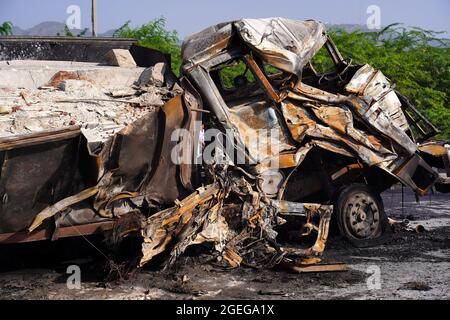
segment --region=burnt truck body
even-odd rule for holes
[[[170,264],[191,244],[210,242],[230,266],[249,263],[248,248],[264,240],[267,245],[259,251],[271,256],[271,263],[287,262],[292,251],[276,247],[277,228],[293,217],[303,219],[302,234],[318,233],[313,246],[299,253],[306,256],[322,253],[327,239],[330,221],[334,220],[340,233],[354,244],[363,246],[377,242],[388,228],[380,193],[399,181],[422,196],[434,186],[439,190],[448,191],[450,165],[448,145],[444,142],[428,142],[438,131],[392,84],[381,72],[368,65],[355,65],[342,57],[322,23],[313,20],[297,21],[281,18],[248,19],[218,24],[189,37],[183,41],[181,75],[179,81],[182,91],[163,106],[147,113],[95,148],[77,129],[54,133],[38,138],[51,144],[63,160],[56,160],[61,169],[46,181],[45,195],[57,185],[63,189],[58,196],[44,202],[36,213],[26,221],[26,238],[38,232],[56,235],[59,227],[73,225],[84,227],[102,223],[123,235],[133,230],[143,237],[141,266],[170,247]],[[3,151],[2,185],[14,190],[16,171],[6,165],[5,152],[30,152],[24,141],[24,148]],[[325,73],[317,72],[312,59],[324,47],[335,68]],[[5,200],[1,206],[1,219],[22,219]],[[226,161],[197,161],[205,151],[212,151]],[[67,146],[52,142],[58,134],[69,138],[75,135],[77,140]],[[172,135],[178,128],[190,133],[190,139]],[[33,165],[34,157],[24,158],[21,170]],[[13,142],[3,141],[3,145],[32,138],[12,138]],[[183,161],[173,161],[174,149]],[[23,231],[16,228],[10,235]],[[445,169],[447,176],[438,173]]]
[[[380,236],[384,212],[379,194],[399,181],[420,195],[424,195],[436,182],[441,191],[446,183],[431,166],[448,170],[448,150],[443,143],[423,143],[438,133],[437,129],[419,113],[406,97],[395,91],[391,83],[381,72],[368,65],[353,65],[342,57],[332,40],[327,35],[323,24],[316,21],[298,21],[276,18],[272,19],[249,19],[217,25],[186,39],[183,48],[183,74],[192,81],[202,96],[204,105],[210,110],[219,125],[236,133],[235,139],[246,151],[246,156],[257,158],[248,169],[260,178],[262,192],[277,199],[298,202],[333,203],[341,231],[355,243]],[[323,46],[326,50],[335,67],[332,71],[319,75],[311,61]],[[222,74],[232,65],[240,62],[245,65],[242,75],[237,76],[234,87],[226,88]],[[261,129],[279,129],[278,139],[261,143],[256,147],[250,143]],[[276,153],[271,153],[270,145],[277,144]],[[251,73],[252,84],[246,76],[246,72]]]

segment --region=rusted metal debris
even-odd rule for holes
[[[406,231],[413,231],[417,233],[422,233],[426,231],[425,227],[423,225],[419,224],[418,224],[414,227],[410,225],[410,221],[406,219],[402,220],[397,220],[390,218],[388,219],[392,230],[397,231],[403,230]]]
[[[149,217],[144,223],[142,229],[142,234],[144,241],[142,248],[143,256],[140,262],[141,266],[166,249],[173,239],[177,239],[177,243],[171,247],[170,256],[167,263],[168,267],[174,263],[178,256],[182,254],[188,246],[205,242],[213,243],[215,250],[223,253],[223,258],[232,268],[243,264],[257,267],[262,266],[272,267],[282,261],[286,255],[294,254],[302,256],[320,255],[323,251],[328,234],[329,223],[331,215],[331,206],[321,205],[305,205],[302,211],[308,218],[308,234],[317,229],[317,239],[314,245],[306,250],[293,252],[285,250],[276,243],[277,232],[273,228],[285,221],[276,215],[280,210],[279,204],[275,203],[257,191],[255,179],[251,180],[242,176],[241,172],[228,168],[219,168],[215,167],[211,171],[215,180],[211,185],[197,189],[194,193],[177,203],[175,207],[167,209]],[[242,205],[231,212],[236,216],[231,218],[225,209],[231,198],[236,199],[231,203]],[[320,225],[315,227],[311,217],[315,214],[319,215]],[[261,257],[254,257],[254,247],[259,248]]]
[[[119,115],[133,113],[135,117],[94,139],[83,122],[71,129],[4,138],[0,142],[4,156],[2,173],[3,211],[8,222],[0,222],[1,231],[16,232],[26,228],[32,235],[53,223],[56,230],[69,226],[114,221],[117,239],[137,232],[143,240],[139,267],[165,254],[164,266],[171,267],[189,246],[208,243],[219,262],[229,267],[248,266],[259,268],[280,265],[296,272],[341,271],[347,269],[344,264],[320,264],[333,220],[343,236],[355,245],[364,246],[382,239],[389,225],[379,194],[399,181],[422,196],[433,186],[444,191],[450,180],[449,143],[427,140],[438,132],[393,85],[381,72],[368,65],[355,65],[343,58],[320,22],[271,18],[267,19],[245,19],[213,26],[189,37],[183,42],[181,76],[176,84],[166,76],[169,65],[159,64],[138,72],[133,84],[89,97],[82,97],[98,80],[89,72],[60,71],[41,89],[20,92],[8,89],[16,99],[23,99],[25,109],[42,102],[42,90],[54,90],[46,98],[53,98],[63,90],[78,90],[79,97],[59,97],[53,100],[63,112],[69,108],[65,103],[83,108],[87,102],[94,112],[104,110],[99,105],[116,108]],[[296,235],[314,237],[312,245],[302,249],[280,245],[278,239],[284,227],[294,221],[301,222]],[[5,179],[16,171],[30,169],[30,161],[34,163],[37,178],[31,181],[44,191],[26,189],[26,194],[14,197],[12,190],[19,190],[28,175],[23,173],[17,176],[19,183]],[[330,72],[319,73],[315,70],[313,58],[321,48],[325,48],[334,67]],[[18,210],[29,214],[20,221],[12,217],[21,199],[33,196],[34,203],[25,203]],[[46,160],[63,153],[67,155],[47,164],[50,171],[46,175],[42,168]],[[227,68],[241,73],[233,79],[226,79]],[[175,132],[187,132],[189,137],[175,136]],[[435,167],[446,171],[446,177],[439,174]],[[212,151],[209,159],[202,158],[208,151]],[[109,115],[104,111],[99,123]],[[23,156],[16,150],[26,150]]]
[[[319,261],[310,264],[299,263],[287,262],[283,262],[280,266],[297,273],[303,273],[324,272],[339,272],[348,271],[348,266],[344,263],[330,263],[324,264]]]

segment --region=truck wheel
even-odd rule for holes
[[[338,196],[334,208],[334,214],[338,229],[341,235],[352,244],[357,247],[367,247],[381,244],[389,238],[388,231],[390,230],[387,217],[385,213],[383,203],[379,194],[373,191],[366,184],[352,184],[342,189]]]

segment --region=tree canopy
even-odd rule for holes
[[[0,25],[0,35],[11,35],[12,33],[12,28],[13,26],[11,22],[7,21]]]

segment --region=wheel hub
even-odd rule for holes
[[[364,212],[360,212],[358,216],[358,221],[360,222],[365,221],[367,217],[365,213]]]
[[[368,194],[362,192],[355,194],[348,199],[345,209],[345,213],[347,228],[354,237],[366,239],[375,237],[379,229],[380,217],[379,210],[376,201]]]

